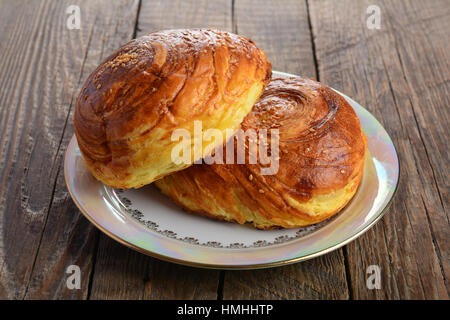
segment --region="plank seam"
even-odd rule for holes
[[[231,15],[232,31],[233,33],[238,34],[238,27],[236,18],[235,13],[235,0],[231,0]]]
[[[406,211],[406,217],[411,230],[412,234],[418,234],[414,231],[414,227],[410,217],[411,215],[409,209],[408,211],[408,206],[405,205],[404,207]],[[421,273],[417,259],[414,258],[414,262],[417,270],[417,273],[420,279],[420,273]],[[421,287],[422,291],[422,295],[423,299],[426,297],[426,293],[423,284],[424,283],[420,280]],[[408,282],[406,279],[406,284],[408,284]],[[417,165],[416,166],[417,168]]]
[[[310,7],[309,0],[305,0],[307,14],[307,18],[308,26],[310,33],[310,38],[315,72],[317,81],[320,81],[320,74],[315,41],[314,31],[311,18],[311,11]],[[345,275],[347,283],[347,288],[349,300],[355,299],[354,291],[353,291],[351,279],[351,274],[349,265],[348,254],[346,246],[345,245],[342,249],[344,261]]]
[[[93,228],[95,229],[95,241],[94,248],[93,253],[94,251],[93,257],[92,266],[90,270],[87,293],[86,296],[86,300],[90,300],[91,299],[92,287],[95,273],[95,269],[97,261],[98,251],[100,240],[100,232],[97,228]]]
[[[33,274],[37,259],[39,255],[40,248],[45,231],[46,226],[48,221],[49,214],[52,207],[54,196],[56,189],[58,178],[57,180],[58,175],[59,174],[57,174],[53,184],[51,196],[48,208],[46,213],[44,222],[42,230],[39,239],[36,251],[31,268],[30,273],[30,275],[27,281],[27,284],[23,295],[22,300],[25,300],[26,296],[27,296],[32,279]],[[58,173],[60,170],[61,165],[58,166],[58,167]]]
[[[40,248],[42,241],[43,237],[45,233],[47,223],[50,212],[53,206],[54,195],[55,195],[58,178],[61,171],[61,161],[58,166],[56,173],[48,208],[46,212],[44,223],[42,229],[33,262],[31,267],[29,280],[27,281],[27,285],[22,299],[25,299],[28,292],[37,259],[39,255]],[[75,92],[72,96],[71,103],[68,110],[65,122],[63,129],[61,133],[61,137],[59,143],[52,166],[54,165],[59,155],[64,138],[66,129],[70,115],[73,103]],[[80,70],[80,74],[77,85],[79,86],[81,81],[84,67],[85,63],[91,43],[92,36],[94,28],[97,18],[96,16],[89,36],[86,51]]]
[[[305,0],[307,15],[308,25],[310,33],[311,48],[312,48],[314,66],[315,70],[316,76],[317,81],[320,81],[320,78],[319,69],[316,51],[316,47],[314,38],[314,34],[311,19],[311,15],[309,3],[309,0]]]
[[[440,201],[443,210],[445,210],[440,190],[439,185],[437,181],[435,171],[429,156],[429,153],[425,142],[423,138],[422,132],[420,126],[418,122],[416,113],[414,109],[414,105],[412,101],[410,96],[408,96],[411,106],[412,113],[418,130],[419,136],[425,151],[429,166],[430,166],[433,178]],[[405,70],[404,64],[399,51],[396,36],[395,38],[395,34],[393,38],[394,40],[394,44],[395,48],[400,64],[402,70],[402,74],[406,84],[410,92],[412,93],[411,87],[406,75]]]
[[[383,231],[384,241],[387,249],[388,247],[389,249],[389,243],[387,239],[385,224],[387,222],[383,218],[381,227]],[[392,270],[391,270],[393,265],[391,257],[390,252],[389,250],[385,250],[387,251],[387,257],[389,265],[388,266],[389,270],[389,275],[392,274]],[[395,287],[397,297],[399,297],[399,292],[397,284],[398,283],[394,281],[393,284],[395,285],[394,289]],[[396,231],[395,233],[396,237],[398,238]]]
[[[218,286],[217,291],[217,300],[221,301],[222,299],[223,301],[223,290],[224,284],[225,272],[224,270],[220,270]]]
[[[51,193],[48,204],[48,207],[45,211],[45,215],[43,223],[42,230],[39,236],[39,240],[36,248],[28,279],[27,280],[25,289],[23,293],[22,300],[26,298],[32,278],[40,247],[43,238],[45,227],[47,223],[50,210],[53,201],[57,183],[57,179],[59,170],[59,165],[56,171],[54,182],[52,188]],[[59,150],[59,146],[53,160],[50,172],[51,173],[55,164],[55,160],[57,157]],[[35,145],[34,140],[33,142],[27,163],[29,163],[32,153],[34,149]],[[31,54],[31,58],[33,63],[33,56],[36,56],[40,50],[36,51],[36,49],[34,49]],[[45,39],[45,35],[42,34],[40,44],[38,48],[43,46],[43,43]],[[37,34],[45,33],[45,24],[41,29],[37,31]],[[44,15],[49,13],[49,8],[44,7],[43,14]],[[18,105],[19,107],[23,97],[21,93]],[[31,127],[29,134],[33,129]],[[23,135],[19,140],[20,141],[23,137]],[[22,144],[19,141],[19,146]],[[33,128],[34,126],[34,120],[33,122]],[[61,134],[63,135],[63,131]]]
[[[141,8],[142,0],[138,0],[138,3],[135,18],[135,24],[133,33],[132,38],[135,39],[137,35],[138,32],[142,31],[138,26],[138,16],[139,18]]]
[[[355,298],[355,296],[353,290],[351,278],[351,274],[349,264],[348,257],[347,246],[345,246],[341,249],[343,249],[343,253],[345,270],[345,274],[347,283],[348,295],[348,299],[350,300],[354,300]]]

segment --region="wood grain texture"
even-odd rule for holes
[[[273,65],[273,70],[277,70],[301,75],[312,78],[317,78],[315,68],[314,57],[308,21],[306,1],[283,1],[282,4],[272,1],[236,1],[234,7],[234,31],[253,39],[257,45],[264,49]],[[248,271],[227,271],[224,276],[223,299],[347,299],[349,295],[347,284],[343,251],[341,249],[313,260],[288,266],[264,270]]]
[[[90,299],[102,299],[109,298],[116,299],[125,298],[148,299],[216,299],[219,284],[220,272],[216,270],[207,270],[191,268],[165,262],[138,254],[127,248],[118,248],[117,244],[109,238],[101,236]],[[231,31],[231,1],[203,1],[142,1],[139,12],[137,37],[150,32],[165,29],[178,28],[211,27]],[[110,265],[115,261],[121,261],[122,265],[118,268]],[[143,267],[135,267],[139,264]],[[129,281],[127,277],[132,275]]]
[[[217,295],[218,277],[218,270],[205,270],[177,265],[152,258],[127,248],[108,238],[102,234],[96,262],[90,299],[215,299]]]
[[[0,159],[1,165],[0,174],[0,297],[17,299],[28,298],[82,298],[87,295],[94,243],[95,230],[79,213],[67,192],[63,174],[63,155],[72,133],[71,109],[74,99],[84,78],[112,48],[130,38],[133,32],[137,10],[137,1],[117,1],[111,5],[108,1],[29,1],[25,5],[12,1],[3,1],[0,19],[2,29],[0,54],[3,58],[0,62]],[[72,264],[80,265],[82,277],[81,290],[68,290],[66,286],[66,267]],[[69,30],[66,26],[66,8],[70,5],[79,5],[81,10],[81,30]]]
[[[138,20],[137,37],[150,32],[167,29],[186,28],[206,28],[210,27],[232,32],[232,0],[218,0],[214,1],[204,0],[174,0],[170,1],[158,0],[142,0]]]
[[[223,299],[277,299],[289,300],[304,299],[349,299],[342,249],[331,253],[312,260],[286,266],[274,268],[258,270],[240,271],[226,271],[224,280]]]
[[[310,1],[310,11],[320,78],[324,82],[351,96],[372,112],[385,127],[393,139],[399,153],[402,166],[399,190],[385,218],[366,234],[346,247],[353,298],[360,299],[448,299],[448,252],[449,224],[446,209],[448,202],[448,183],[444,177],[448,177],[448,129],[448,83],[449,79],[448,32],[449,10],[447,1],[369,1]],[[380,265],[382,272],[382,290],[367,290],[365,268],[372,264]],[[367,7],[375,4],[381,8],[381,30],[370,30],[366,27]]]

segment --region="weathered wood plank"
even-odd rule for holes
[[[160,299],[216,299],[219,282],[219,270],[205,270],[185,267],[165,262],[134,252],[130,249],[119,247],[114,241],[102,235],[100,242],[90,298],[95,299],[113,298]],[[176,28],[214,27],[219,29],[231,31],[231,0],[221,1],[142,1],[139,13],[137,36],[158,30]],[[117,261],[122,261],[118,267],[114,265]]]
[[[436,185],[437,189],[433,187],[426,189],[421,197],[429,221],[431,234],[444,276],[448,292],[450,272],[450,249],[449,245],[450,233],[448,213],[450,199],[449,194],[450,186],[448,178],[450,174],[449,166],[450,156],[448,145],[450,138],[448,127],[450,123],[450,44],[450,6],[448,1],[436,0],[425,2],[411,0],[402,2],[392,2],[382,8],[387,12],[405,12],[405,14],[387,21],[394,32],[395,43],[402,72],[406,82],[415,121],[419,128],[420,141],[424,144],[426,157],[419,160],[427,164],[423,168],[428,170],[427,174],[421,174],[422,182],[426,185]]]
[[[446,211],[448,192],[448,168],[448,149],[446,145],[448,138],[448,69],[448,22],[449,17],[448,2],[444,1],[348,1],[310,1],[310,10],[320,77],[322,81],[350,95],[371,111],[383,124],[393,139],[399,153],[402,166],[399,190],[385,218],[368,233],[346,247],[353,297],[359,299],[373,298],[404,299],[448,299],[448,288],[445,282],[448,277],[448,251],[449,225]],[[380,265],[382,272],[382,290],[367,290],[365,268],[373,264]],[[381,29],[369,30],[366,25],[366,10],[369,5],[378,5],[381,9]]]
[[[0,16],[0,24],[3,32],[0,36],[0,84],[0,160],[2,164],[0,171],[0,298],[81,298],[87,296],[89,275],[92,264],[91,259],[94,247],[94,228],[79,214],[66,190],[63,175],[63,154],[69,139],[73,133],[69,114],[82,80],[111,48],[132,36],[137,8],[137,0],[112,2],[106,1],[31,1],[24,5],[15,1],[3,1]],[[66,267],[72,264],[79,265],[82,273],[82,286],[80,290],[68,290],[66,286]],[[70,5],[79,5],[81,12],[81,30],[69,30],[66,26],[66,8]]]
[[[317,78],[312,45],[308,21],[307,7],[305,1],[284,1],[280,3],[273,1],[239,1],[234,4],[234,23],[235,31],[252,39],[265,51],[273,65],[273,69],[301,75],[312,78]],[[348,294],[344,258],[342,249],[334,252],[316,259],[288,266],[264,270],[250,271],[226,271],[224,279],[223,299],[348,299]]]
[[[236,0],[234,6],[234,31],[240,34],[251,38],[260,47],[264,50],[272,64],[274,70],[282,71],[316,79],[316,72],[309,25],[306,1],[300,1],[286,0],[281,3],[266,0],[262,1],[254,0]]]

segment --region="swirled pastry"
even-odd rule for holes
[[[317,82],[297,77],[272,79],[251,113],[244,120],[241,126],[245,133],[247,130],[278,129],[279,153],[278,171],[271,175],[263,175],[262,170],[265,166],[259,164],[206,164],[194,165],[189,168],[166,177],[156,182],[157,187],[177,203],[190,211],[216,218],[241,223],[252,223],[256,228],[267,229],[282,227],[289,228],[315,224],[328,218],[343,208],[355,194],[362,176],[366,150],[366,139],[355,112],[345,99],[331,89]],[[250,141],[246,139],[245,143],[248,150]],[[266,141],[271,145],[272,136]],[[259,142],[258,149],[264,145]]]
[[[198,159],[207,155],[227,138],[226,129],[236,130],[263,91],[271,76],[271,66],[262,50],[256,47],[252,41],[234,34],[207,29],[175,30],[155,32],[131,41],[120,48],[97,67],[87,79],[77,99],[74,118],[74,125],[76,137],[87,166],[95,177],[106,185],[121,188],[137,188],[175,171],[183,169]],[[176,164],[171,160],[171,150],[176,141],[172,141],[171,134],[176,129],[185,129],[193,134],[194,120],[202,121],[202,129],[215,128],[224,133],[224,140],[204,145],[200,153],[192,152],[191,162]]]

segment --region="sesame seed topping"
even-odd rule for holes
[[[345,172],[345,170],[340,170],[340,171],[343,175]]]
[[[251,173],[248,178],[249,178],[250,182],[251,181],[253,180],[253,176]]]
[[[259,193],[264,193],[264,190],[263,189],[259,189]]]

